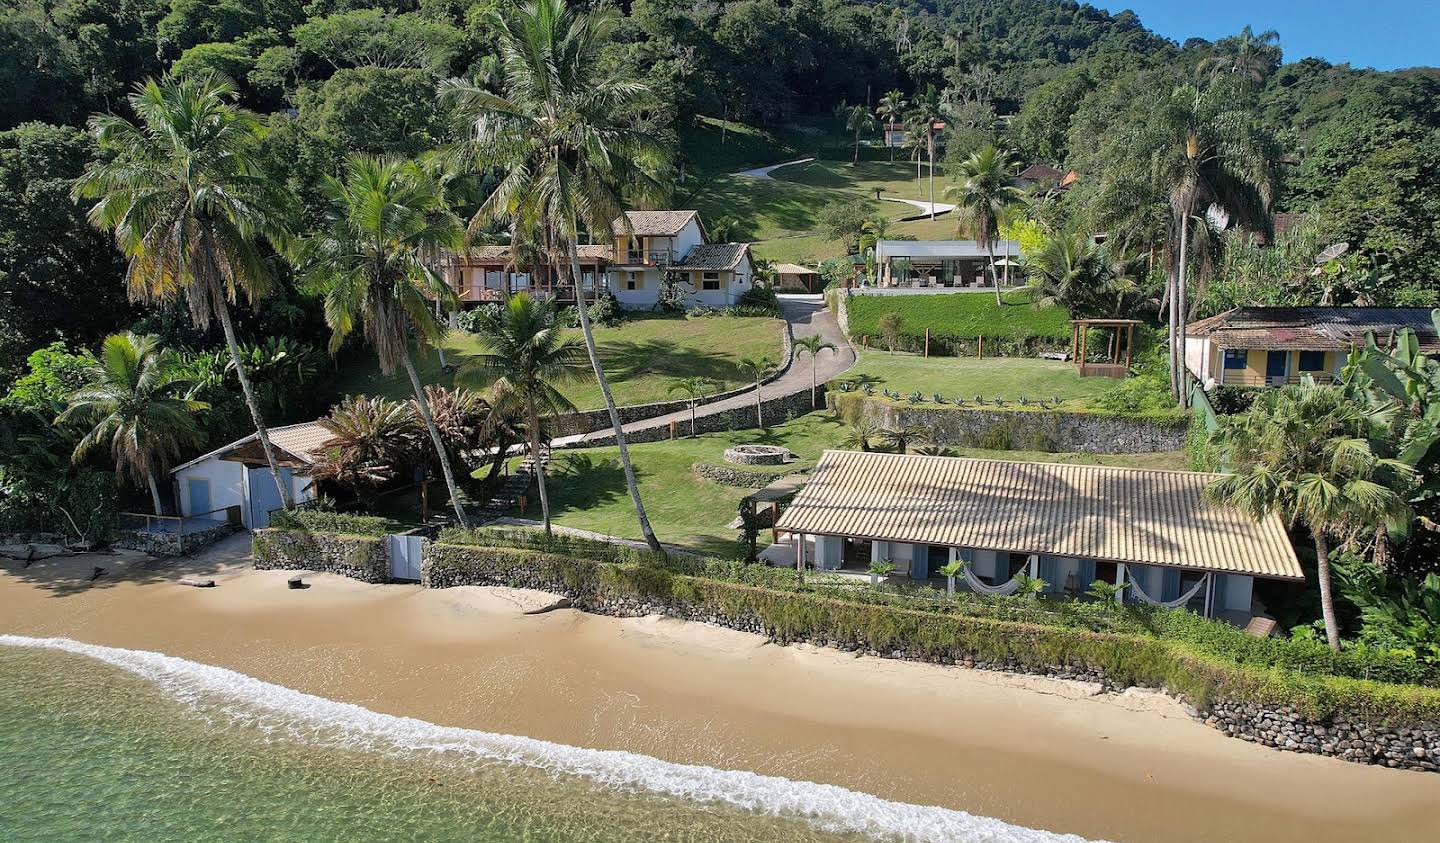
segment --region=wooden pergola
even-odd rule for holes
[[[1071,355],[1076,364],[1078,372],[1082,377],[1092,376],[1122,378],[1128,376],[1134,341],[1134,328],[1142,322],[1134,319],[1096,319],[1072,319],[1072,344]],[[1088,363],[1087,334],[1091,327],[1113,330],[1107,350],[1107,361],[1102,363]],[[1121,363],[1122,346],[1124,355]]]

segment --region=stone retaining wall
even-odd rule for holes
[[[611,422],[608,411],[603,408],[552,417],[547,421],[554,437],[582,435],[610,428]],[[690,401],[687,397],[673,400],[617,407],[617,412],[623,425],[690,410]],[[793,332],[789,323],[782,320],[782,353],[779,369],[761,383],[769,384],[781,377],[787,372],[793,361]],[[697,409],[750,391],[754,386],[749,384],[706,396],[697,403]]]
[[[758,427],[755,406],[750,404],[742,408],[736,408],[697,417],[695,427],[696,434],[742,430]],[[808,387],[801,391],[788,395],[764,399],[762,404],[764,417],[767,425],[776,425],[785,421],[790,414],[798,416],[811,412],[810,391]],[[669,425],[665,424],[626,432],[626,441],[631,444],[671,439]],[[606,435],[575,442],[562,446],[569,448],[589,448],[613,445],[615,441],[612,433]],[[678,426],[679,435],[689,435],[690,424],[688,419]]]
[[[390,566],[385,540],[381,537],[358,536],[294,531],[268,528],[252,532],[252,547],[253,567],[263,570],[304,570],[337,574],[372,583],[390,582]]]
[[[1057,452],[1130,453],[1179,450],[1183,448],[1187,430],[1186,422],[1171,424],[1060,410],[1017,410],[901,405],[853,394],[830,393],[826,403],[833,409],[839,401],[859,401],[864,417],[881,426],[897,429],[906,426],[919,426],[927,431],[931,444],[992,449]]]
[[[1293,712],[1222,700],[1213,702],[1203,712],[1185,704],[1192,716],[1228,735],[1280,750],[1325,755],[1355,762],[1440,772],[1440,723],[1396,724],[1334,718],[1325,722],[1311,721]],[[575,608],[592,613],[621,617],[659,615],[720,626],[767,637],[780,643],[807,643],[855,652],[862,650],[853,643],[816,638],[782,639],[757,616],[714,612],[695,602],[654,597],[638,599],[599,592],[598,577],[546,575],[536,566],[487,567],[482,560],[487,549],[427,543],[422,568],[422,586],[437,588],[469,585],[531,588],[569,598]],[[1098,669],[1066,665],[1035,666],[1019,662],[940,658],[937,663],[1098,683],[1109,691],[1123,689]],[[921,657],[903,650],[882,652],[867,649],[867,656],[921,661]],[[437,572],[435,562],[464,562],[465,570],[442,564]]]
[[[164,532],[154,532],[142,530],[117,530],[112,542],[113,546],[139,551],[155,556],[167,557],[189,555],[238,531],[239,525],[226,523],[200,530],[186,533]]]
[[[707,463],[696,463],[692,465],[692,472],[705,479],[722,485],[740,488],[757,489],[786,476],[788,472],[779,471],[749,470]]]

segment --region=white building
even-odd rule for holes
[[[281,496],[256,435],[251,434],[174,468],[171,473],[181,516],[197,517],[239,506],[241,521],[247,529],[268,527],[270,513],[282,506]],[[295,504],[316,498],[314,483],[307,472],[333,435],[316,421],[270,428],[269,433],[283,480],[287,484]]]
[[[876,282],[879,288],[912,289],[993,290],[988,254],[984,244],[974,240],[879,240],[875,246]],[[996,261],[996,275],[1002,287],[1021,283],[1020,273],[1012,271],[1020,256],[1019,242],[1012,240],[997,240],[992,243],[991,250]]]

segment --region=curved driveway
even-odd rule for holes
[[[856,361],[855,352],[836,321],[826,308],[822,295],[779,295],[781,316],[789,323],[794,336],[800,338],[818,334],[836,346],[836,352],[822,352],[815,370],[819,382],[823,383],[849,369]],[[760,397],[764,400],[810,390],[812,383],[812,364],[807,355],[793,361],[789,369],[779,378],[763,386]],[[754,389],[743,393],[698,407],[695,416],[702,417],[738,408],[751,408],[755,403]],[[625,424],[622,428],[627,434],[656,427],[667,427],[673,422],[688,424],[691,414],[686,410]],[[563,437],[554,440],[552,448],[583,447],[586,441],[608,438],[614,434],[608,426],[588,434]]]

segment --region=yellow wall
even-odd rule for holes
[[[1299,370],[1299,358],[1302,351],[1294,350],[1286,351],[1250,349],[1247,354],[1247,367],[1243,370],[1223,370],[1224,349],[1212,346],[1211,372],[1218,382],[1229,384],[1256,385],[1265,385],[1266,374],[1269,355],[1287,355],[1287,376],[1294,377],[1304,373]],[[1335,374],[1346,356],[1344,351],[1326,350],[1324,360],[1324,369],[1312,371],[1316,374]]]

